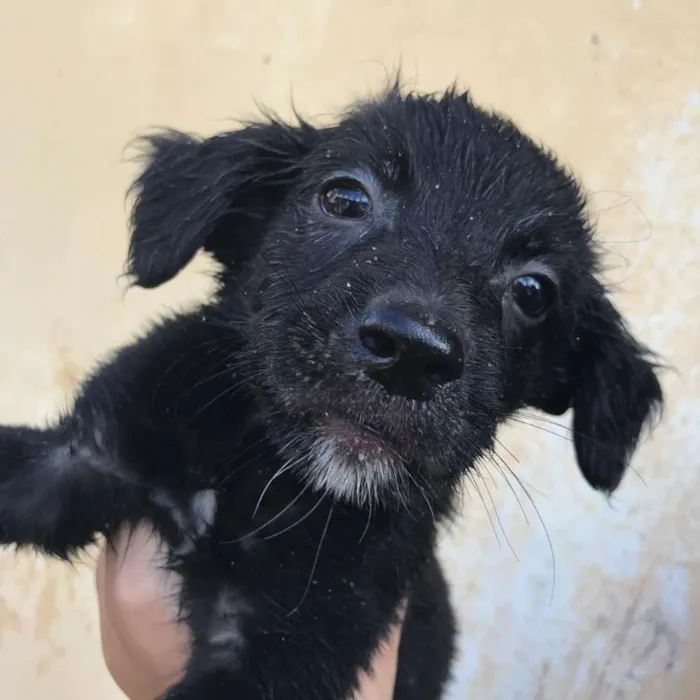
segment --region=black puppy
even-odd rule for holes
[[[109,539],[121,524],[151,519],[170,545],[170,565],[184,576],[181,606],[195,639],[185,678],[163,696],[169,700],[340,700],[351,695],[359,669],[366,668],[405,596],[408,600],[395,695],[396,700],[435,700],[443,693],[453,655],[454,625],[446,583],[435,556],[436,526],[450,516],[459,480],[492,450],[498,426],[523,406],[559,415],[573,408],[574,445],[581,472],[592,486],[608,493],[616,489],[646,421],[663,405],[662,392],[648,351],[631,337],[596,277],[599,263],[581,192],[572,177],[510,121],[475,106],[466,95],[419,96],[391,88],[380,99],[353,107],[336,126],[287,125],[272,119],[202,140],[171,131],[148,138],[148,161],[135,186],[129,268],[135,284],[151,288],[170,280],[203,248],[221,264],[217,298],[195,313],[175,316],[114,356],[83,384],[72,411],[49,428],[0,427],[0,540],[68,559],[103,533]]]

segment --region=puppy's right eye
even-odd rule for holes
[[[355,219],[361,219],[367,216],[371,209],[371,201],[365,190],[358,182],[351,180],[336,180],[326,185],[320,193],[320,206],[324,213],[334,218]]]

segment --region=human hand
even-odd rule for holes
[[[179,679],[189,654],[190,633],[186,625],[175,623],[175,603],[180,584],[177,576],[164,570],[160,565],[165,555],[165,548],[149,526],[143,525],[132,532],[126,528],[119,533],[112,548],[106,545],[102,549],[97,566],[96,581],[103,653],[108,670],[119,687],[130,700],[154,700]]]
[[[186,626],[175,621],[176,602],[180,584],[175,574],[165,572],[159,564],[163,561],[164,548],[149,526],[141,526],[132,533],[125,529],[117,537],[114,548],[104,547],[99,558],[96,577],[103,651],[108,669],[118,686],[130,700],[154,700],[179,679],[188,660],[190,635]],[[392,700],[401,632],[398,625],[375,655],[372,675],[360,673],[360,690],[355,700]]]

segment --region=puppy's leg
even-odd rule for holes
[[[207,371],[217,380],[224,360],[230,360],[231,342],[226,328],[202,322],[202,312],[166,321],[148,335],[121,351],[81,387],[72,412],[45,430],[23,426],[0,426],[0,544],[26,545],[63,558],[90,544],[96,533],[109,535],[125,522],[134,522],[152,515],[154,507],[148,496],[173,484],[188,488],[188,470],[194,466],[204,471],[206,459],[199,453],[199,445],[213,443],[219,425],[236,425],[231,406],[215,401],[225,380],[209,381]],[[215,411],[226,411],[227,424],[215,418]]]
[[[44,430],[19,426],[0,426],[0,543],[33,547],[45,553],[67,559],[76,551],[90,544],[97,533],[109,534],[125,519],[138,519],[141,491],[136,482],[119,473],[104,444],[102,431],[88,416],[79,414],[65,417],[55,426]]]

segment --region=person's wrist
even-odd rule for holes
[[[166,574],[161,565],[164,550],[160,542],[149,527],[141,526],[132,532],[126,529],[118,534],[113,547],[104,547],[97,568],[97,586],[103,653],[106,665],[115,682],[131,700],[152,700],[178,680],[186,663],[189,641],[189,630],[175,621],[176,609],[175,598],[178,594],[179,580],[174,574]]]

